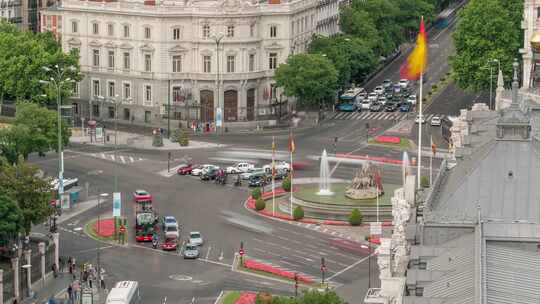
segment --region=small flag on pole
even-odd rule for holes
[[[292,131],[289,136],[289,152],[291,153],[295,153],[295,143],[293,138]]]
[[[437,147],[435,143],[433,142],[433,138],[432,135],[430,139],[431,141],[431,147],[433,156],[435,156],[436,155]]]
[[[275,138],[273,135],[272,140],[272,177],[275,177],[276,173],[275,164],[275,153],[276,149]]]
[[[414,49],[407,59],[407,60],[403,65],[400,70],[400,77],[410,80],[418,80],[423,73],[427,64],[427,55],[428,51],[427,44],[427,35],[425,29],[424,22],[422,17],[420,25],[419,34],[418,33],[416,44]]]

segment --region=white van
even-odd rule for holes
[[[137,281],[121,281],[116,284],[114,288],[111,289],[108,295],[106,300],[106,304],[137,304],[141,303],[140,298],[138,283]]]

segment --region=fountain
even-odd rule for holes
[[[327,153],[324,149],[321,158],[320,167],[319,186],[319,190],[316,194],[320,196],[330,196],[335,194],[330,190],[329,173],[329,167]]]
[[[410,168],[410,164],[408,154],[406,151],[403,153],[402,166],[402,171],[403,185],[405,185],[406,180],[406,176],[411,174]]]

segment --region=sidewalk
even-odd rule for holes
[[[27,298],[21,302],[24,304],[31,304],[35,303],[40,304],[46,302],[49,298],[53,297],[55,299],[66,299],[66,297],[63,297],[68,286],[72,281],[72,276],[68,273],[62,273],[56,278],[53,277],[52,274],[43,282],[40,281],[33,284],[33,288],[34,296],[31,298],[25,297]],[[57,301],[58,304],[62,302]]]
[[[62,214],[58,219],[56,223],[60,224],[67,221],[76,216],[84,212],[97,206],[98,202],[96,198],[90,198],[89,200],[78,202],[71,206],[71,208],[62,210]]]

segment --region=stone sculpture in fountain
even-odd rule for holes
[[[368,199],[373,199],[383,194],[382,184],[380,178],[380,174],[368,163],[364,163],[361,168],[357,170],[355,176],[352,181],[350,186],[346,187],[345,196],[351,199],[357,200]]]

